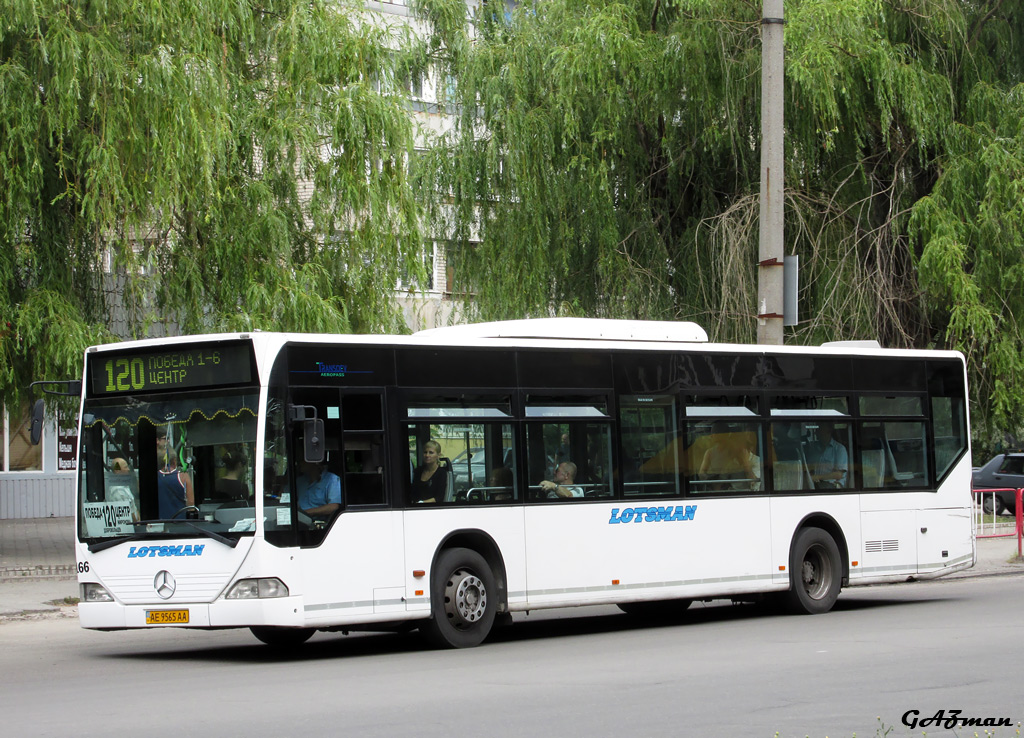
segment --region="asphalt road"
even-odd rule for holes
[[[445,736],[761,736],[768,738],[957,735],[1017,736],[1024,713],[1024,628],[1021,624],[1024,574],[851,589],[844,591],[833,613],[821,616],[784,616],[756,606],[696,605],[682,620],[669,624],[635,621],[611,608],[548,611],[527,616],[480,649],[432,652],[412,636],[317,634],[300,652],[282,655],[263,647],[245,631],[200,632],[175,630],[103,633],[79,630],[76,618],[51,618],[0,622],[0,714],[5,736]],[[962,717],[1011,721],[1014,727],[946,729],[940,726],[911,729],[900,722],[903,715],[916,709],[918,720],[958,709]]]

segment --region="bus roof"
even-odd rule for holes
[[[626,341],[647,341],[688,343],[693,342],[707,343],[708,339],[706,331],[694,322],[654,321],[560,317],[556,318],[528,319],[466,324],[424,330],[416,333],[416,337],[463,340],[470,338],[503,338]]]
[[[942,355],[964,359],[960,352],[945,350],[894,349],[881,347],[877,341],[832,341],[817,346],[807,345],[728,344],[710,342],[704,329],[692,322],[684,322],[575,318],[543,318],[466,324],[423,330],[410,335],[358,334],[317,334],[251,331],[227,334],[194,335],[146,339],[94,346],[87,349],[87,353],[140,347],[175,346],[194,342],[244,340],[253,341],[258,354],[263,351],[274,353],[285,343],[356,343],[379,346],[463,346],[501,348],[542,348],[552,344],[610,350],[632,346],[640,350],[663,348],[667,350],[728,351],[782,355],[852,355],[903,356]]]

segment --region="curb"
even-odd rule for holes
[[[981,570],[972,573],[971,571],[954,573],[947,576],[940,577],[930,580],[916,580],[921,582],[930,581],[934,581],[951,580],[967,578],[982,578],[1024,574],[1024,567],[1016,568]]]
[[[36,609],[25,609],[17,611],[5,612],[0,612],[0,624],[7,622],[24,621],[50,620],[68,618],[78,618],[77,605],[62,605]]]

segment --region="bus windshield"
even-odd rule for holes
[[[231,541],[255,531],[254,481],[258,394],[251,389],[197,391],[86,400],[83,409],[79,472],[79,537],[95,544],[124,538],[212,536]]]

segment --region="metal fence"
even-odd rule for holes
[[[0,519],[67,517],[74,515],[75,495],[75,476],[68,474],[50,474],[35,472],[0,474]]]
[[[974,527],[976,536],[980,538],[1005,537],[1016,536],[1018,544],[1018,557],[1024,553],[1024,512],[1022,504],[1024,497],[1024,489],[1004,488],[974,489]],[[1002,507],[999,498],[1001,493],[1013,493],[1015,503],[1012,517],[998,514]]]

